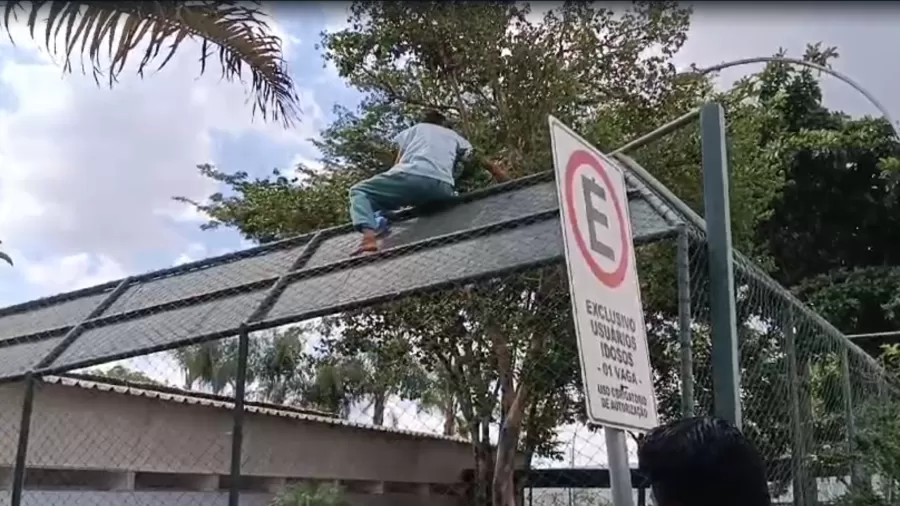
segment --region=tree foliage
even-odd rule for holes
[[[160,383],[151,378],[143,372],[134,370],[122,365],[117,365],[106,369],[97,369],[90,371],[94,375],[119,380],[131,383],[151,385],[160,385]]]

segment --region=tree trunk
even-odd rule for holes
[[[471,440],[474,459],[474,472],[467,499],[468,503],[474,506],[490,506],[490,477],[492,465],[492,455],[489,434],[489,426],[480,421],[474,423],[468,422],[467,425]],[[484,437],[487,432],[488,438]]]
[[[449,395],[445,403],[443,411],[444,418],[443,429],[443,434],[446,436],[452,436],[456,434],[456,403],[452,395]]]
[[[456,433],[456,425],[455,412],[449,410],[444,414],[443,435],[448,436],[454,436]]]
[[[524,374],[520,379],[518,387],[514,387],[512,357],[505,336],[501,335],[498,329],[494,329],[493,341],[498,364],[498,374],[501,390],[501,423],[496,453],[492,488],[493,506],[517,506],[515,477],[516,461],[521,431],[526,412],[526,408],[531,396],[531,383]],[[523,366],[523,371],[537,359],[542,348],[543,338],[539,336],[532,336]]]
[[[525,405],[528,397],[529,385],[521,384],[516,393],[511,407],[502,423],[499,434],[492,486],[493,506],[517,506],[515,480],[516,460],[520,431],[525,410]]]
[[[479,463],[477,476],[476,501],[476,506],[489,506],[490,502],[491,471],[493,462],[493,458],[489,432],[490,428],[490,419],[488,418],[480,422],[480,427],[481,435],[479,439],[477,459]]]
[[[384,419],[386,406],[386,395],[382,392],[378,392],[374,394],[373,405],[373,411],[372,424],[376,426],[382,426],[384,423]]]
[[[520,482],[515,483],[516,505],[519,506],[524,506],[525,490],[525,480],[521,480]],[[533,448],[526,447],[523,469],[525,475],[527,476],[531,469],[534,453]]]

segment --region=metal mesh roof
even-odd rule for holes
[[[360,258],[348,258],[359,236],[347,225],[254,248],[0,309],[0,379],[17,379],[27,371],[60,372],[236,334],[243,324],[251,331],[296,322],[408,294],[560,261],[563,255],[556,189],[552,173],[544,173],[460,197],[453,205],[437,210],[402,211],[394,216],[393,230],[380,253]],[[677,226],[664,204],[632,175],[627,174],[628,200],[635,242],[650,241],[674,231]]]

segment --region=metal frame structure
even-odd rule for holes
[[[417,228],[429,230],[427,236],[400,242],[375,255],[359,258],[346,258],[346,243],[342,238],[355,235],[349,224],[244,250],[0,309],[0,384],[24,380],[25,387],[10,504],[21,505],[36,381],[41,377],[237,335],[239,353],[232,436],[230,506],[239,504],[246,368],[250,333],[401,297],[560,262],[563,258],[555,184],[551,171],[464,195],[440,209],[405,210],[390,216],[397,229],[409,223],[434,221],[435,217],[467,213],[477,226],[459,227],[441,234],[441,227],[428,222]],[[339,273],[375,268],[381,263],[427,254],[436,249],[473,245],[492,236],[515,242],[514,234],[527,235],[537,227],[543,235],[554,231],[557,240],[505,262],[487,262],[482,269],[473,263],[443,279],[428,279],[399,288],[383,284],[363,298],[346,302],[346,294],[334,293],[331,302],[272,316],[271,312],[291,286]],[[229,313],[225,323],[216,328],[173,337],[162,343],[152,343],[89,356],[66,357],[90,333],[167,314],[208,306],[197,318],[208,317],[217,305]],[[634,240],[637,245],[683,234],[683,223],[640,179],[628,174],[627,179],[631,216],[642,215],[654,222],[652,227],[635,226]],[[247,276],[242,280],[197,293],[197,283],[174,284],[171,280],[215,272],[258,259],[271,257],[269,264],[287,263],[282,270]],[[695,119],[695,111],[617,150],[634,149]],[[503,199],[501,204],[508,216],[499,220],[481,213],[465,212],[492,199]],[[58,316],[64,305],[75,306],[80,317],[67,318]],[[516,213],[516,207],[526,202],[539,202],[538,207]],[[144,287],[168,283],[173,286],[168,291]],[[156,301],[140,303],[142,291]],[[328,252],[325,247],[329,242],[342,253]],[[310,262],[318,255],[332,261]],[[41,312],[58,312],[47,318],[40,318]],[[472,247],[468,254],[485,254]],[[136,338],[123,331],[121,338]],[[186,292],[183,296],[172,296],[179,291]]]
[[[455,212],[463,216],[467,209],[491,199],[502,199],[510,217],[500,221],[481,216],[474,219],[486,222],[479,226],[429,236],[390,247],[377,254],[359,258],[346,258],[345,239],[354,235],[349,224],[229,254],[0,309],[0,382],[19,381],[30,371],[36,375],[57,374],[95,365],[275,327],[416,293],[437,290],[452,285],[559,262],[562,258],[561,244],[548,244],[524,257],[482,266],[472,261],[460,272],[441,278],[438,273],[403,287],[382,284],[364,297],[344,303],[346,293],[335,293],[331,301],[323,302],[314,307],[272,316],[270,312],[289,288],[304,281],[314,281],[334,273],[359,271],[390,260],[414,257],[435,249],[471,244],[486,237],[527,233],[533,228],[558,231],[558,210],[552,173],[543,173],[463,196],[447,209],[434,209],[417,212],[406,210],[392,217],[397,225]],[[241,307],[228,307],[230,324],[224,323],[210,330],[172,338],[163,343],[135,346],[119,342],[119,351],[67,357],[68,353],[91,332],[202,305],[213,306],[240,298]],[[682,223],[673,219],[674,213],[637,178],[629,177],[629,203],[640,207],[638,214],[655,221],[651,227],[636,225],[635,242],[641,244],[676,235]],[[201,274],[208,279],[218,269],[232,274],[241,261],[264,261],[274,255],[291,258],[285,270],[259,276],[198,293],[194,283],[163,288],[174,279]],[[56,322],[52,319],[33,322],[36,326],[18,335],[8,335],[7,320],[45,311],[62,311],[61,306],[76,303],[85,315],[77,320]],[[532,201],[539,196],[538,209],[520,213],[508,210],[525,200]],[[328,242],[339,251],[327,251],[319,256],[331,258],[340,255],[345,258],[309,265],[311,259],[322,252]],[[12,353],[12,349],[34,347],[33,353]],[[20,364],[9,364],[10,356],[27,359]],[[141,302],[141,293],[147,294],[157,302]],[[189,292],[184,297],[174,296],[179,291]],[[429,223],[417,228],[434,228]],[[153,284],[164,286],[144,289]]]
[[[562,262],[563,254],[557,195],[551,171],[461,196],[449,205],[433,209],[403,210],[391,216],[395,230],[382,252],[365,257],[347,258],[356,235],[348,224],[228,254],[0,309],[0,384],[24,380],[25,391],[10,505],[20,506],[36,379],[105,363],[238,335],[239,358],[232,439],[230,506],[238,505],[249,333],[403,297]],[[715,407],[717,414],[741,424],[734,307],[734,270],[740,268],[752,273],[754,283],[780,296],[793,316],[815,322],[829,339],[843,339],[843,346],[862,352],[822,318],[784,291],[776,282],[731,248],[723,112],[719,104],[707,104],[610,153],[625,169],[635,244],[654,242],[666,238],[676,239],[683,396],[693,391],[690,325],[691,305],[688,251],[692,238],[706,241],[712,292],[732,301],[711,305]],[[624,152],[641,147],[699,118],[701,122],[706,211],[721,214],[708,228],[705,221]],[[400,278],[365,284],[386,265],[407,275]],[[853,427],[852,399],[847,396],[848,438]],[[693,394],[681,405],[684,415],[693,414]],[[190,329],[168,327],[176,316]],[[448,266],[446,258],[463,258],[467,261]],[[154,340],[150,334],[155,327],[161,339]]]

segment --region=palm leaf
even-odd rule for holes
[[[298,97],[282,55],[282,40],[270,34],[265,14],[258,8],[260,2],[199,0],[187,2],[162,1],[130,2],[6,1],[1,25],[8,31],[22,18],[33,39],[39,40],[35,30],[46,21],[42,42],[50,55],[61,59],[65,72],[72,72],[73,57],[80,61],[82,73],[87,73],[86,62],[98,84],[102,75],[113,85],[140,43],[147,43],[136,72],[142,77],[150,66],[157,63],[156,70],[163,69],[186,39],[199,40],[202,44],[200,59],[200,74],[204,73],[210,56],[216,53],[222,69],[222,78],[228,81],[242,80],[245,71],[249,71],[254,99],[253,114],[259,113],[263,118],[282,122],[285,127],[291,126],[299,115]]]
[[[14,266],[12,258],[9,255],[4,252],[0,251],[0,260],[2,260],[9,264],[10,266]],[[1,241],[0,241],[1,244],[3,242]]]

